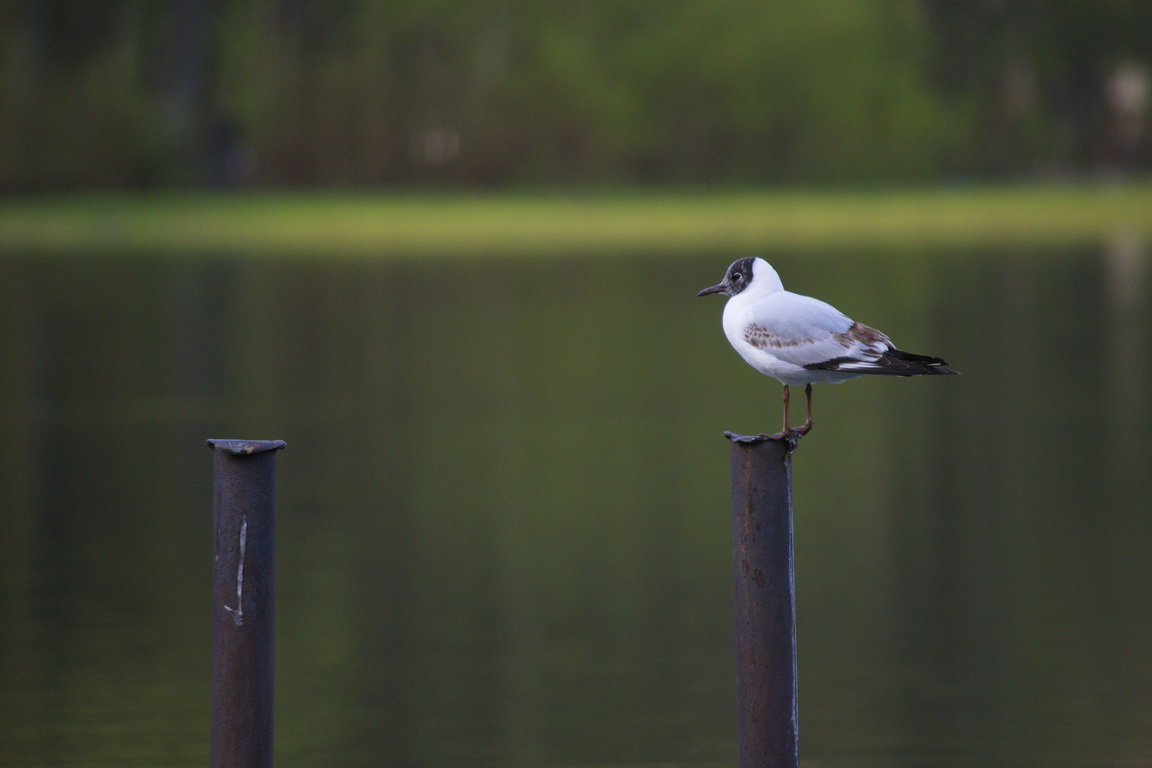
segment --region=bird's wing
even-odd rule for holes
[[[744,333],[745,341],[784,362],[803,367],[818,366],[829,361],[857,361],[862,364],[873,363],[882,357],[891,347],[891,343],[883,333],[855,322],[830,305],[817,299],[788,292],[779,292],[749,313]]]
[[[831,359],[823,362],[809,364],[804,367],[810,370],[824,370],[855,374],[867,374],[909,376],[933,374],[955,375],[959,372],[947,368],[948,362],[941,358],[910,353],[895,348],[889,345],[888,350],[876,357],[855,355]],[[862,334],[879,333],[874,329],[856,323],[849,334]]]

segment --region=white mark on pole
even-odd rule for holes
[[[239,543],[239,562],[237,570],[236,591],[236,608],[224,605],[225,610],[233,614],[234,623],[238,626],[243,626],[243,579],[246,544],[247,523],[245,515],[242,520]]]

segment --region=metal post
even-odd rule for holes
[[[212,439],[207,442],[214,451],[214,598],[212,728],[212,768],[271,768],[272,762],[274,551],[275,475],[276,451],[284,447],[284,441],[266,441]]]
[[[739,723],[739,755],[741,768],[798,768],[798,730],[794,578],[790,456],[795,447],[795,439],[729,436],[731,444],[731,470],[735,588],[735,614]]]

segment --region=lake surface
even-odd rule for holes
[[[743,252],[668,259],[656,254],[543,255],[538,259],[296,259],[86,254],[0,257],[0,499],[0,764],[7,766],[204,766],[208,759],[210,690],[211,437],[280,438],[277,627],[277,764],[281,766],[515,766],[734,766],[736,753],[727,445],[721,432],[777,429],[780,388],[743,364],[719,330],[722,301],[693,298]],[[1151,271],[1145,244],[1123,237],[1091,248],[755,252],[774,261],[789,288],[823,297],[912,351],[947,357],[963,377],[861,381],[816,388],[816,428],[794,457],[802,757],[810,768],[1152,766],[1152,363]]]

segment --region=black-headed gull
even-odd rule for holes
[[[830,305],[820,300],[786,291],[775,269],[762,258],[741,258],[730,265],[722,282],[698,292],[698,296],[722,293],[729,297],[723,313],[723,327],[730,344],[753,368],[783,383],[784,429],[775,438],[806,434],[812,427],[812,383],[823,382],[838,383],[867,374],[904,376],[956,374],[944,359],[905,352],[896,348],[883,332],[854,321]],[[789,426],[789,385],[805,385],[807,416],[803,425],[795,428]]]

